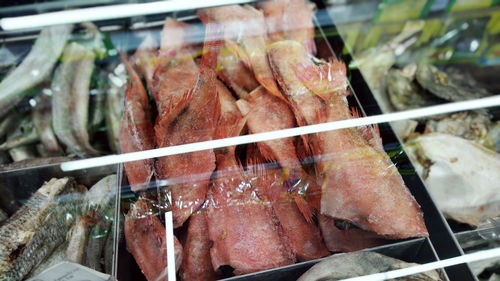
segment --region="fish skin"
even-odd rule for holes
[[[252,184],[257,190],[259,197],[270,202],[283,230],[283,234],[289,242],[291,247],[296,255],[298,261],[312,260],[329,255],[318,228],[314,222],[307,222],[297,206],[292,195],[288,192],[286,187],[283,185],[282,172],[279,167],[273,167],[265,162],[262,156],[257,152],[247,151],[247,158],[253,157],[252,163],[253,169],[249,169],[252,179]]]
[[[217,92],[215,68],[221,41],[211,41],[213,34],[219,32],[218,27],[210,24],[207,28],[204,50],[200,65],[200,71],[196,83],[193,88],[186,92],[176,104],[170,103],[170,110],[162,111],[155,127],[156,140],[158,147],[164,147],[211,140],[214,136],[220,113],[220,105]],[[205,199],[211,173],[215,168],[215,157],[212,149],[195,152],[159,158],[156,167],[159,179],[167,179],[172,182],[168,187],[172,195],[172,207],[174,223],[174,227],[179,227],[201,206]]]
[[[51,97],[43,94],[38,96],[38,100],[37,104],[34,109],[33,114],[33,123],[47,154],[47,156],[53,156],[60,155],[63,149],[60,147],[54,132],[52,128],[52,118]]]
[[[0,82],[0,117],[3,115],[22,98],[21,94],[26,90],[31,88],[44,80],[49,76],[67,41],[70,36],[73,26],[71,25],[58,25],[42,29],[39,36],[35,42],[32,49],[28,55],[18,67]]]
[[[240,99],[245,99],[249,93],[259,86],[259,84],[255,78],[253,72],[247,68],[246,68],[241,59],[234,54],[225,46],[221,50],[218,59],[217,75],[227,86],[231,88]]]
[[[182,270],[181,275],[183,280],[203,281],[216,280],[218,277],[213,268],[210,257],[210,240],[208,234],[208,228],[205,211],[200,211],[190,216],[186,242],[183,249]]]
[[[47,269],[61,262],[66,261],[66,251],[67,243],[61,243],[52,253],[51,255],[46,257],[41,263],[37,265],[37,267],[32,270],[26,278],[27,279],[35,277],[40,274]]]
[[[213,241],[213,246],[210,250],[211,260],[215,271],[219,270],[221,266],[228,265],[234,268],[234,274],[239,275],[291,264],[295,262],[295,256],[282,234],[278,219],[274,215],[271,205],[264,202],[258,198],[243,173],[242,167],[236,161],[233,146],[217,153],[217,173],[207,194],[207,220],[210,240]],[[249,216],[253,220],[246,220]]]
[[[117,153],[120,146],[120,127],[123,103],[127,82],[126,70],[123,64],[118,64],[108,76],[108,81],[109,87],[106,94],[106,101],[105,120],[107,131],[106,129],[109,145],[112,152]]]
[[[260,142],[257,144],[260,151],[265,158],[269,161],[274,161],[278,162],[284,172],[283,177],[288,185],[288,192],[292,194],[297,205],[308,222],[312,222],[312,217],[315,211],[319,209],[319,200],[321,192],[320,188],[316,183],[303,169],[298,158],[293,138],[282,138],[282,139]],[[248,107],[247,122],[250,132],[255,133],[260,133],[277,130],[292,128],[296,126],[295,117],[292,112],[286,104],[271,94],[264,87],[259,87],[251,93],[247,98],[248,106],[241,106],[245,101],[240,99],[237,103],[241,107]]]
[[[57,137],[66,147],[68,151],[82,157],[89,155],[96,155],[100,153],[90,146],[87,129],[89,90],[90,79],[94,66],[94,54],[89,50],[75,42],[66,46],[62,56],[62,63],[56,70],[52,82],[52,123],[54,131]]]
[[[323,215],[318,215],[318,222],[328,250],[334,252],[351,252],[382,245],[387,243],[390,241],[372,232],[366,231],[358,228],[354,228],[345,230],[337,228],[334,224],[334,220]]]
[[[198,10],[198,15],[205,24],[209,22],[216,22],[222,25],[225,31],[223,36],[227,47],[242,60],[245,65],[252,70],[255,76],[256,80],[275,96],[286,101],[280,91],[277,85],[268,62],[266,51],[267,43],[267,36],[265,32],[266,28],[265,23],[264,16],[262,12],[248,5],[243,6],[235,5],[228,5],[219,7]]]
[[[258,3],[258,7],[263,10],[265,18],[268,35],[270,43],[285,40],[293,40],[301,43],[308,53],[314,55],[316,52],[316,48],[314,40],[314,33],[313,16],[315,8],[315,5],[305,0],[271,0],[269,1],[263,1]]]
[[[409,263],[380,254],[373,252],[357,252],[333,255],[316,264],[303,274],[297,281],[308,281],[331,280],[340,280],[352,277],[367,275],[399,269],[414,266],[414,263]],[[422,273],[412,275],[407,278],[402,278],[397,280],[412,280],[433,281],[442,280],[436,271],[429,271]]]
[[[125,95],[125,101],[124,110],[121,121],[120,138],[121,149],[122,153],[128,153],[153,149],[155,147],[153,126],[150,115],[149,103],[146,91],[143,86],[141,80],[123,54],[122,59],[125,64],[130,77],[129,83]],[[124,163],[126,173],[131,189],[135,192],[141,191],[146,189],[151,179],[155,172],[154,165],[154,159],[141,160]]]
[[[63,178],[61,179],[52,179],[41,187],[38,191],[34,193],[26,204],[22,207],[0,227],[0,280],[20,280],[30,272],[34,267],[54,250],[57,246],[63,242],[67,231],[66,218],[67,213],[72,213],[75,196],[80,193],[69,194],[76,190],[74,179],[68,178]]]
[[[90,219],[84,216],[78,218],[75,224],[71,229],[69,234],[68,245],[66,249],[66,260],[77,263],[82,264],[84,260],[85,249],[88,239],[91,223]]]
[[[321,213],[332,218],[351,221],[363,229],[373,231],[380,235],[392,238],[427,237],[428,233],[424,223],[423,216],[419,206],[405,185],[397,169],[386,154],[374,145],[382,141],[368,141],[356,127],[316,134],[312,141],[313,152],[315,157],[316,169],[322,182]],[[306,118],[308,124],[335,121],[353,118],[345,98],[346,90],[345,65],[338,61],[322,62],[313,62],[304,48],[296,41],[282,41],[272,44],[268,49],[271,65],[276,76],[285,93],[293,100],[295,106]]]
[[[140,199],[133,204],[126,217],[124,226],[124,230],[127,248],[133,255],[135,260],[141,269],[148,281],[157,281],[162,280],[167,281],[166,237],[165,228],[159,219],[151,214],[151,208],[145,200]],[[182,263],[182,246],[174,235],[175,264],[177,270]]]

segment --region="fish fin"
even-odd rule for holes
[[[299,210],[305,219],[308,223],[313,223],[313,218],[314,214],[313,210],[304,197],[303,197],[297,193],[293,193],[292,197],[296,204]]]
[[[157,123],[154,128],[155,130],[156,138],[158,147],[162,147],[166,145],[163,140],[168,135],[169,131],[168,131],[170,126],[179,115],[188,107],[190,102],[192,98],[193,93],[196,88],[192,88],[185,93],[174,106],[173,102],[173,98],[170,98],[168,107],[164,110],[166,111],[160,113],[162,116],[157,119]]]
[[[373,126],[368,126],[370,125],[358,127],[358,131],[360,132],[363,138],[367,141],[369,145],[376,149],[380,151],[384,151],[383,146],[383,145],[378,124],[373,124]],[[351,110],[351,114],[353,118],[360,118],[360,114],[358,110],[354,106]]]

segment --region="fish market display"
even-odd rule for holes
[[[151,163],[125,170],[130,184],[139,197],[128,212],[125,224],[127,246],[147,280],[164,280],[167,276],[165,254],[165,228],[153,210],[171,208],[176,237],[175,244],[176,267],[182,280],[210,280],[250,273],[328,256],[332,252],[348,252],[389,243],[391,239],[428,236],[419,206],[406,187],[395,166],[384,151],[377,128],[363,127],[268,141],[234,147],[212,149],[151,159],[155,171],[135,183],[146,184],[154,178],[159,185],[159,202],[155,202],[140,188],[135,188],[132,178]],[[358,117],[357,111],[350,109],[346,99],[348,95],[346,69],[342,62],[333,59],[326,61],[313,57],[316,52],[313,23],[313,5],[303,0],[279,1],[273,0],[245,6],[233,5],[203,9],[196,12],[206,28],[202,53],[190,37],[196,27],[170,18],[166,19],[159,39],[149,32],[130,60],[129,73],[137,71],[144,81],[132,73],[129,82],[140,88],[141,102],[135,104],[134,127],[146,120],[144,128],[137,130],[122,129],[122,147],[130,138],[147,139],[154,132],[154,147],[160,148],[232,137],[242,134],[253,134]],[[148,108],[144,89],[148,90],[156,107]]]
[[[470,141],[454,136],[446,134],[429,134],[415,138],[407,143],[406,148],[415,165],[417,170],[422,176],[427,188],[437,205],[446,217],[475,226],[484,219],[500,215],[500,156],[496,153]]]
[[[63,242],[67,231],[66,218],[66,213],[71,213],[71,205],[73,202],[71,194],[76,192],[76,188],[74,180],[70,178],[63,178],[61,179],[53,179],[43,185],[28,201],[25,206],[22,207],[0,227],[0,280],[20,280],[30,272],[34,267],[54,250],[59,244]]]
[[[60,25],[46,28],[42,30],[31,51],[19,66],[5,78],[0,83],[0,117],[6,114],[10,108],[21,100],[23,92],[38,84],[48,77],[58,58],[63,50],[65,44],[68,39],[73,27],[72,25]]]
[[[163,280],[167,280],[168,276],[166,254],[166,239],[165,228],[158,218],[151,214],[151,209],[146,200],[139,200],[133,204],[127,215],[124,226],[124,230],[127,247],[134,257],[137,263],[146,277],[148,281]],[[182,261],[182,246],[176,238],[175,240],[175,256],[176,258],[175,265],[169,265],[174,266],[178,269]]]
[[[352,128],[319,133],[312,144],[315,153],[317,170],[322,176],[321,214],[337,219],[349,220],[364,229],[373,231],[380,235],[395,238],[419,237],[428,235],[419,206],[408,190],[396,168],[381,147],[381,138],[368,128],[362,129]],[[303,115],[308,124],[353,118],[345,99],[346,78],[344,65],[339,62],[313,62],[301,45],[294,41],[280,41],[269,46],[269,58],[280,85],[289,98]],[[332,77],[326,81],[321,77]]]
[[[413,263],[409,263],[380,254],[373,252],[353,252],[329,257],[312,267],[300,277],[297,281],[309,281],[332,280],[340,280],[353,277],[372,274],[405,268],[417,265]],[[405,277],[398,278],[397,280],[410,280],[435,281],[442,280],[437,271],[430,271]]]

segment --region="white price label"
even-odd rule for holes
[[[115,280],[112,276],[105,274],[75,263],[65,261],[57,264],[44,271],[40,274],[38,276],[28,279],[28,281],[110,281]]]

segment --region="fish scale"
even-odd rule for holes
[[[56,219],[61,215],[71,212],[73,200],[68,200],[54,197],[75,191],[75,183],[73,179],[69,178],[64,178],[60,179],[53,179],[46,183],[29,199],[27,203],[16,212],[0,229],[0,281],[4,281],[21,280],[25,276],[41,261],[49,254],[53,251],[55,247],[63,242],[66,234],[67,227],[65,218]]]

